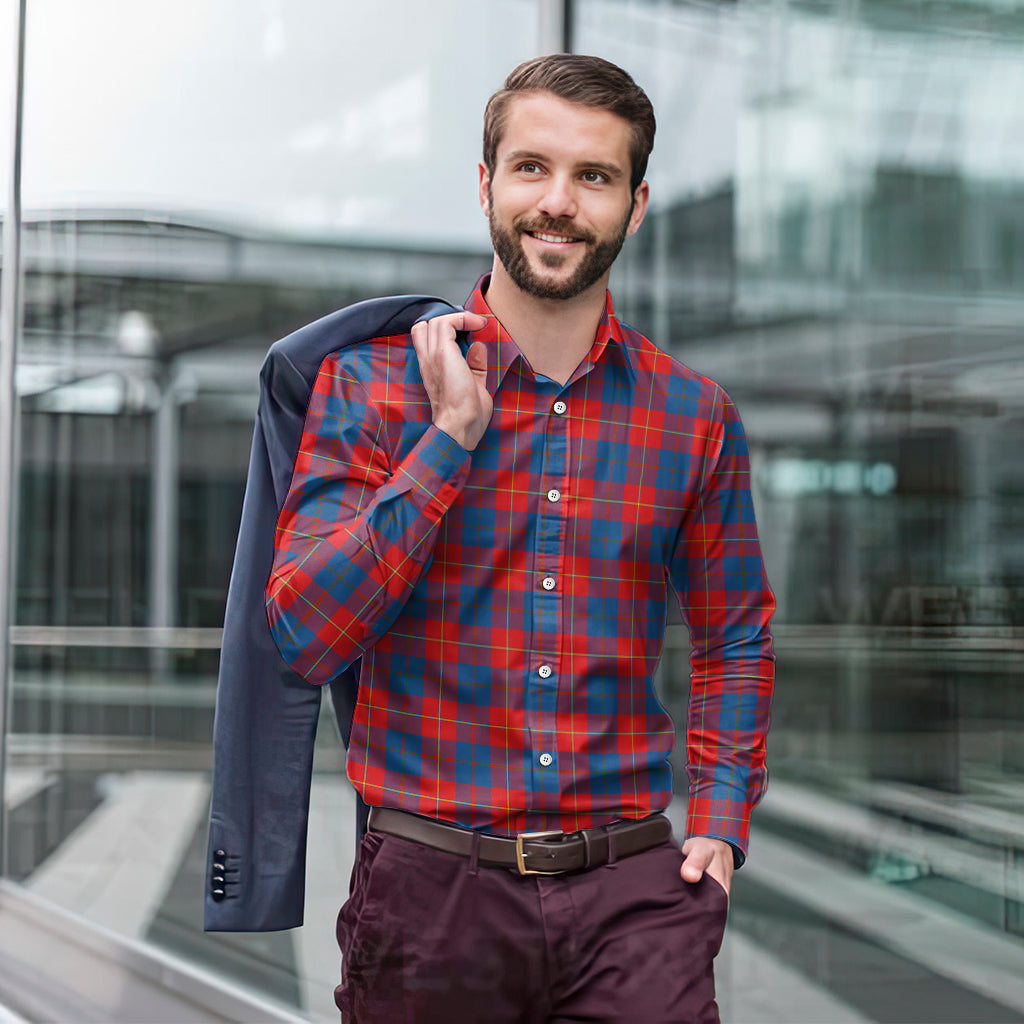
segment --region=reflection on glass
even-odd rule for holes
[[[222,616],[246,472],[260,362],[273,340],[334,309],[370,295],[423,291],[462,301],[488,263],[487,230],[475,198],[483,105],[508,68],[535,52],[539,16],[535,0],[427,5],[392,0],[371,5],[193,0],[137,4],[61,1],[29,5],[24,187],[25,308],[17,380],[22,408],[11,766],[8,781],[10,875],[27,889],[124,936],[170,951],[316,1019],[337,1019],[332,996],[339,968],[333,921],[346,895],[354,832],[354,806],[329,708],[318,739],[309,839],[306,926],[297,932],[214,936],[201,933],[212,723]]]
[[[617,284],[620,310],[692,366],[723,382],[740,407],[752,446],[759,528],[779,606],[777,694],[768,751],[773,783],[757,816],[750,860],[738,877],[723,999],[726,1017],[757,1020],[908,1019],[909,1004],[860,982],[853,964],[886,973],[917,993],[914,1012],[949,1020],[1019,1020],[1024,1013],[1024,767],[1022,673],[1024,548],[1019,498],[1024,486],[1024,218],[1024,110],[1004,99],[1024,91],[1024,4],[777,3],[761,0],[724,4],[583,0],[577,5],[576,44],[635,69],[660,115],[652,161],[652,216],[634,241]],[[664,691],[682,722],[688,671],[682,627],[664,668]],[[798,971],[785,988],[746,984],[757,968],[765,979],[784,967]]]
[[[127,6],[114,0],[51,0],[29,4],[29,89],[26,96],[25,198],[31,208],[77,205],[143,210],[208,211],[240,223],[326,239],[452,247],[487,243],[475,196],[481,113],[487,98],[510,67],[533,53],[539,20],[536,0],[490,0],[485,5],[456,0],[430,4],[385,0],[363,5],[312,0],[270,0],[249,4],[234,0],[159,0]]]
[[[0,220],[6,215],[9,199],[11,161],[13,93],[15,83],[16,31],[17,19],[16,0],[0,0]]]

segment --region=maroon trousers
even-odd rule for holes
[[[472,860],[381,833],[369,832],[362,842],[353,871],[349,898],[339,913],[337,935],[343,958],[341,983],[334,993],[344,1024],[567,1024],[572,1021],[624,1024],[718,1024],[712,964],[720,946],[728,909],[728,896],[708,874],[696,885],[680,879],[681,852],[674,841],[588,871],[558,876],[521,876],[509,869],[477,866]]]

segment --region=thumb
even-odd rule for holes
[[[684,860],[681,866],[681,874],[684,880],[690,882],[698,882],[713,858],[709,855],[702,856],[703,851],[687,851],[683,846]]]
[[[488,363],[487,350],[485,345],[482,342],[476,341],[470,346],[466,356],[467,363],[472,371],[477,374],[486,374]]]

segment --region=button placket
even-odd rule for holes
[[[549,394],[543,437],[540,463],[541,483],[533,505],[537,518],[534,610],[531,647],[534,655],[534,684],[528,690],[534,697],[536,713],[530,732],[533,765],[536,771],[533,810],[556,811],[560,800],[555,752],[557,748],[556,721],[558,702],[558,661],[560,649],[559,633],[562,615],[560,577],[563,568],[567,513],[565,487],[569,449],[567,403],[563,398],[554,399]]]

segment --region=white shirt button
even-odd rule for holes
[[[552,668],[546,664],[539,667],[538,674],[540,677],[545,679],[550,677],[552,673]]]
[[[551,754],[547,752],[539,754],[539,761],[540,765],[546,767],[551,765],[553,761],[553,758]]]
[[[545,577],[542,581],[542,585],[544,589],[550,591],[554,589],[556,585],[556,582],[554,578],[549,576],[550,577]]]
[[[553,407],[553,411],[558,415],[564,415],[567,410],[567,404],[563,401],[559,400],[554,403]]]
[[[559,501],[561,496],[560,491],[556,489],[550,489],[547,493],[547,497],[548,501],[554,503]]]

